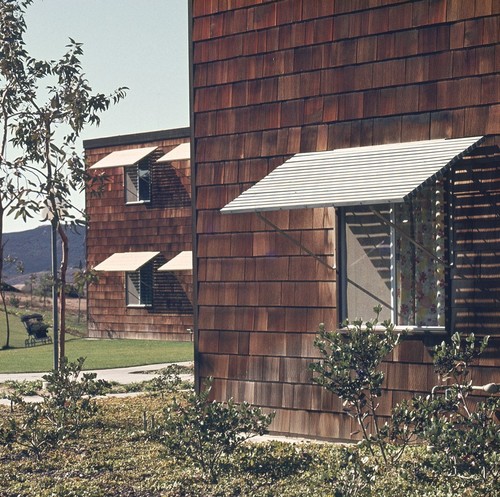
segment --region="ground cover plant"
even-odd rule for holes
[[[12,415],[8,407],[2,408],[0,420],[0,497],[39,496],[98,497],[102,496],[229,497],[243,496],[264,497],[284,496],[339,497],[397,496],[442,497],[456,496],[478,497],[499,495],[498,460],[490,455],[498,453],[498,440],[491,439],[491,450],[482,452],[489,464],[487,472],[477,471],[476,466],[451,466],[449,454],[423,443],[409,446],[400,456],[397,464],[380,464],[380,450],[377,444],[371,447],[366,444],[343,445],[314,443],[260,442],[238,443],[226,450],[225,441],[246,436],[245,419],[259,423],[264,432],[267,421],[249,405],[241,411],[232,403],[211,402],[208,396],[195,397],[191,388],[179,381],[177,368],[169,368],[160,374],[161,380],[152,384],[152,392],[129,398],[104,398],[93,401],[93,409],[74,430],[73,418],[63,422],[64,436],[49,437],[50,442],[38,453],[18,440],[9,421]],[[204,451],[208,445],[197,445],[196,439],[203,435],[206,443],[214,442],[211,457],[223,446],[222,457],[217,459],[215,476],[194,454]],[[57,389],[73,379],[81,364],[68,366],[67,374],[53,376],[52,386]],[[460,356],[462,348],[458,351],[448,344],[443,344],[440,349],[443,357]],[[79,402],[79,393],[70,388],[63,403]],[[170,430],[175,437],[176,430],[173,421],[180,422],[176,438],[166,439]],[[476,442],[485,435],[476,429]],[[456,430],[466,425],[454,424],[451,429]],[[46,435],[42,432],[36,442],[40,443]],[[489,423],[490,435],[495,431]]]
[[[253,496],[257,497],[296,496],[326,497],[339,496],[409,496],[442,497],[456,495],[473,497],[498,495],[498,487],[484,485],[477,487],[458,477],[454,480],[436,473],[432,469],[432,456],[423,447],[412,447],[403,456],[398,467],[389,472],[367,471],[363,468],[374,467],[374,461],[366,450],[353,446],[345,447],[333,444],[270,442],[246,442],[227,460],[217,482],[213,483],[201,469],[187,460],[181,460],[169,453],[148,429],[144,431],[144,412],[150,418],[155,413],[159,420],[168,399],[157,396],[144,395],[125,399],[103,399],[98,401],[99,411],[91,424],[81,430],[78,438],[66,438],[39,459],[30,457],[22,447],[0,447],[0,496],[5,497],[38,497],[61,496],[101,497],[126,496],[142,497],[163,496],[219,497]],[[362,466],[357,463],[360,457],[364,462]]]

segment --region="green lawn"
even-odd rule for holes
[[[193,344],[189,342],[164,342],[144,340],[106,339],[100,340],[81,338],[68,334],[66,344],[66,354],[71,362],[80,357],[86,357],[85,369],[99,369],[134,366],[172,362],[181,362],[193,360]],[[53,344],[25,348],[24,341],[28,335],[18,316],[11,313],[10,318],[11,328],[10,349],[0,351],[0,373],[31,372],[50,371],[53,366]],[[0,348],[5,344],[6,338],[4,316],[0,316]],[[45,321],[51,323],[50,312],[42,312]],[[30,312],[26,310],[15,310],[19,315]],[[68,322],[69,327],[77,328],[74,322]],[[51,329],[48,335],[53,336]],[[79,331],[83,331],[84,323]]]
[[[76,339],[72,338],[66,344],[66,354],[71,362],[80,357],[86,357],[85,369],[100,369],[172,362],[181,362],[193,360],[193,344],[189,342],[164,342],[141,340],[106,340]],[[31,372],[50,371],[53,366],[53,348],[50,344],[27,348],[17,348],[5,350],[0,350],[0,373]]]

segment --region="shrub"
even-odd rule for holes
[[[26,380],[19,381],[15,380],[9,380],[4,383],[12,393],[17,393],[23,396],[33,396],[38,394],[42,387],[42,380],[36,380],[32,381]]]
[[[320,325],[320,330],[314,343],[323,358],[318,362],[313,363],[309,366],[315,374],[313,381],[335,394],[344,401],[345,411],[356,420],[362,432],[363,438],[374,457],[373,445],[378,446],[383,462],[388,463],[388,447],[382,435],[377,413],[379,402],[378,398],[382,395],[383,373],[379,368],[382,361],[399,343],[400,335],[394,331],[394,325],[388,321],[381,323],[382,331],[376,331],[381,307],[377,307],[373,309],[376,314],[375,319],[365,322],[361,319],[343,323],[344,330],[331,332],[325,330],[324,325]]]
[[[0,443],[11,445],[16,443],[26,448],[31,453],[38,457],[46,450],[55,446],[57,442],[69,437],[77,436],[87,421],[97,413],[98,408],[92,397],[101,394],[108,384],[102,380],[96,380],[96,373],[85,373],[81,375],[84,359],[80,358],[75,363],[70,363],[65,359],[61,361],[60,368],[42,377],[46,382],[46,392],[41,392],[42,402],[38,403],[26,402],[19,390],[9,395],[13,412],[7,423],[7,427],[3,426],[0,435]]]
[[[21,301],[19,297],[12,295],[9,299],[9,303],[12,307],[17,308],[19,308]]]
[[[85,359],[81,357],[72,363],[68,362],[67,358],[63,358],[59,368],[44,376],[47,393],[43,395],[43,404],[46,410],[46,416],[57,428],[63,436],[77,433],[86,421],[97,413],[97,405],[91,398],[102,394],[109,385],[105,380],[96,380],[96,373],[82,373],[83,366]]]
[[[198,395],[193,392],[189,393],[183,401],[179,402],[174,398],[172,406],[165,409],[163,423],[156,433],[159,439],[166,447],[169,453],[182,460],[189,460],[202,469],[212,482],[216,482],[227,458],[244,442],[251,437],[264,434],[274,415],[265,415],[260,408],[253,407],[247,403],[236,404],[231,398],[228,402],[209,401],[211,386],[210,381],[205,389]]]
[[[296,473],[309,469],[313,459],[307,448],[304,444],[299,445],[288,443],[269,442],[265,444],[248,444],[238,450],[238,469],[256,475],[263,475],[268,476],[274,479],[285,478]]]
[[[471,378],[471,364],[485,349],[489,339],[477,340],[473,334],[463,338],[458,333],[434,348],[434,364],[436,372],[444,383],[437,385],[428,397],[417,397],[399,404],[393,410],[390,422],[380,426],[377,417],[378,399],[381,395],[384,376],[379,367],[382,360],[400,341],[390,321],[382,323],[382,331],[377,332],[378,317],[367,323],[359,320],[346,324],[348,332],[326,332],[322,326],[315,342],[323,359],[310,365],[315,374],[314,381],[340,397],[350,415],[356,419],[362,431],[364,442],[354,450],[345,452],[347,462],[343,474],[348,479],[338,478],[337,487],[341,495],[362,495],[368,486],[385,476],[393,464],[399,460],[410,443],[426,442],[432,452],[420,465],[413,467],[412,473],[459,494],[467,485],[474,484],[485,495],[496,495],[500,473],[500,426],[497,418],[500,407],[500,397],[471,400],[470,395],[475,389],[487,394],[499,392],[499,386],[494,384],[474,387]],[[360,457],[363,446],[368,447],[370,458]],[[350,482],[355,480],[357,484],[354,489]],[[398,468],[397,475],[401,475],[402,468]]]
[[[484,350],[488,342],[488,337],[477,341],[472,333],[464,339],[456,332],[449,342],[444,342],[434,348],[435,370],[443,381],[448,382],[434,387],[432,395],[413,399],[407,406],[408,421],[412,423],[414,432],[421,438],[427,442],[434,455],[432,459],[436,473],[469,478],[469,483],[475,480],[483,482],[496,481],[500,476],[500,426],[497,420],[497,414],[500,409],[500,397],[491,397],[471,401],[470,394],[477,389],[487,393],[495,393],[498,389],[497,385],[492,384],[481,387],[473,387],[471,377],[471,364]]]
[[[159,395],[163,398],[166,393],[171,393],[177,391],[182,384],[181,374],[184,370],[182,367],[176,364],[172,364],[159,371],[158,375],[146,384],[146,389],[154,395]]]

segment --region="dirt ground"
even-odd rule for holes
[[[14,298],[20,300],[19,308],[47,310],[51,308],[52,303],[52,299],[50,298],[43,299],[43,297],[32,295],[34,296],[24,293],[10,292],[6,292],[6,299],[9,306]],[[66,297],[66,307],[69,312],[78,312],[79,304],[79,298],[72,298]],[[80,307],[82,313],[85,313],[86,309],[86,298],[81,298]]]

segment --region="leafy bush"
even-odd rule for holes
[[[481,387],[474,387],[471,378],[471,363],[486,349],[488,337],[477,341],[472,333],[464,339],[456,332],[449,342],[444,342],[434,348],[435,370],[445,383],[434,387],[432,395],[423,398],[418,396],[405,406],[407,415],[407,423],[412,424],[415,434],[428,443],[433,453],[434,471],[452,477],[460,476],[480,483],[497,480],[500,476],[500,426],[497,419],[497,414],[500,410],[500,397],[490,397],[471,401],[470,394],[475,390],[481,390],[486,393],[496,393],[498,389],[497,385],[492,384]],[[395,410],[396,415],[400,413],[401,406]]]
[[[171,393],[177,391],[183,383],[180,375],[184,372],[184,368],[176,364],[171,364],[159,371],[159,373],[150,381],[146,385],[146,390],[154,394],[159,395],[163,398],[166,393]]]
[[[265,475],[275,479],[282,478],[307,470],[310,466],[313,460],[307,446],[303,444],[300,445],[288,443],[284,443],[271,442],[264,444],[249,444],[240,449],[237,454],[238,458],[237,463],[239,470],[247,472],[256,475]]]
[[[77,433],[86,421],[95,415],[97,411],[97,405],[91,398],[102,394],[109,385],[105,380],[96,380],[96,373],[82,373],[85,358],[80,358],[73,362],[68,362],[67,358],[63,358],[59,368],[44,376],[47,393],[43,395],[43,403],[46,413],[47,419],[61,432],[61,436]]]
[[[37,395],[42,388],[43,384],[41,380],[36,380],[32,381],[26,380],[19,381],[15,380],[9,380],[4,383],[11,392],[16,393],[23,396],[32,396]]]
[[[19,308],[21,301],[19,297],[12,295],[11,295],[9,299],[9,303],[12,307],[17,308]]]
[[[142,414],[146,411],[160,418],[164,407],[172,402],[172,396],[166,394],[164,400],[157,396],[144,395],[125,398],[104,398],[95,400],[100,408],[97,418],[83,427],[77,439],[69,438],[60,441],[40,458],[27,457],[19,445],[0,446],[0,495],[50,497],[57,495],[80,497],[133,497],[188,497],[277,497],[399,497],[403,496],[420,497],[495,497],[500,494],[499,486],[491,479],[484,482],[466,479],[461,474],[451,478],[446,472],[439,473],[439,454],[428,451],[425,446],[409,447],[396,465],[381,468],[365,446],[311,443],[291,444],[284,442],[250,442],[241,445],[231,457],[230,471],[221,471],[217,483],[201,477],[201,469],[166,454],[163,445],[142,431]],[[0,406],[0,426],[8,417],[8,408]]]
[[[470,395],[474,391],[490,394],[499,392],[499,385],[472,386],[470,365],[486,348],[489,339],[477,340],[473,334],[463,338],[458,333],[434,348],[434,363],[436,372],[443,383],[435,387],[430,395],[402,402],[393,409],[390,423],[380,426],[377,417],[378,398],[382,394],[383,374],[379,369],[381,361],[398,343],[400,337],[394,331],[394,326],[388,322],[382,323],[382,332],[376,330],[378,311],[377,318],[367,323],[359,320],[347,325],[347,332],[326,332],[322,326],[315,344],[322,355],[322,360],[310,366],[316,374],[314,381],[340,397],[351,416],[355,418],[361,428],[364,442],[353,449],[344,449],[344,459],[335,483],[337,495],[371,495],[378,482],[386,482],[388,474],[400,479],[407,485],[427,486],[432,483],[444,492],[438,495],[462,494],[471,484],[482,493],[470,492],[470,495],[497,495],[500,476],[500,426],[497,418],[500,407],[500,397],[471,400]],[[409,444],[426,442],[431,452],[418,463],[409,464],[396,468],[393,464],[401,459]],[[383,495],[393,495],[386,486]],[[368,454],[363,456],[363,447],[368,448]],[[434,488],[430,485],[429,495],[433,495]]]
[[[46,383],[46,392],[41,392],[42,401],[38,403],[28,402],[23,398],[23,393],[19,389],[7,396],[11,401],[13,414],[8,418],[7,427],[3,426],[0,432],[0,444],[12,445],[16,443],[24,447],[31,453],[38,457],[45,451],[55,446],[59,441],[69,437],[77,436],[87,421],[97,413],[98,408],[92,397],[101,394],[108,384],[102,380],[96,380],[96,373],[85,373],[80,377],[85,359],[81,358],[71,364],[65,358],[61,363],[59,369],[43,376]]]
[[[377,413],[379,402],[378,398],[382,395],[383,373],[379,368],[382,361],[400,342],[400,334],[394,331],[394,325],[388,321],[381,323],[382,331],[376,331],[381,307],[375,307],[376,316],[373,320],[365,322],[359,319],[352,322],[346,321],[341,331],[326,331],[324,325],[320,325],[320,330],[314,343],[323,358],[318,362],[313,363],[309,366],[315,374],[313,381],[335,394],[344,401],[345,411],[356,420],[362,432],[363,438],[375,458],[374,445],[378,446],[383,463],[387,463],[390,456],[388,446],[382,434]],[[398,451],[398,457],[402,454]]]
[[[209,401],[211,386],[210,384],[198,395],[193,392],[188,394],[186,398],[179,402],[174,398],[172,406],[165,409],[163,423],[157,433],[159,439],[166,447],[169,453],[182,460],[189,460],[202,469],[212,482],[216,482],[227,458],[245,441],[254,436],[265,434],[274,415],[265,415],[260,408],[255,408],[246,403],[237,404],[231,399],[227,402]]]

